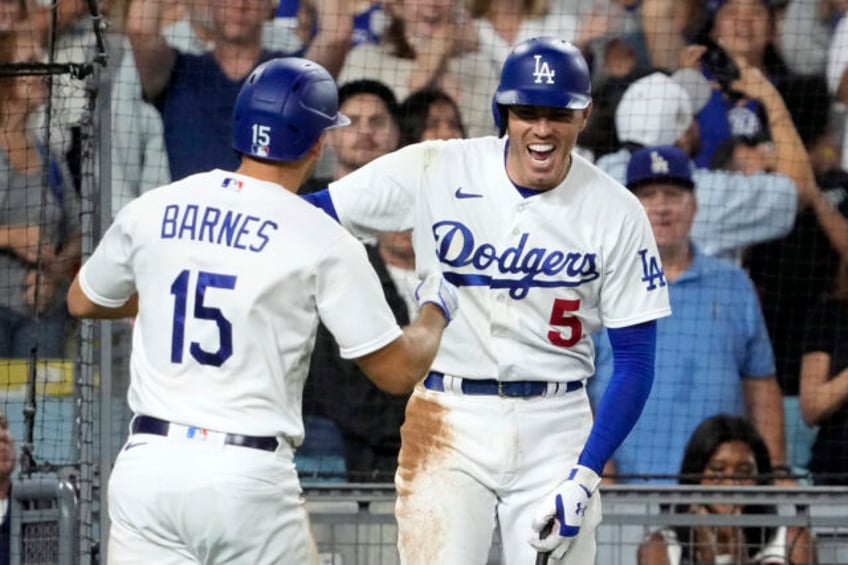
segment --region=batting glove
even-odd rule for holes
[[[571,470],[567,479],[557,487],[541,505],[532,522],[533,534],[530,539],[530,543],[537,551],[550,554],[555,559],[560,559],[565,555],[573,541],[579,533],[590,500],[602,480],[594,471],[584,466],[578,465]],[[555,519],[554,527],[548,536],[541,535],[544,529]]]
[[[419,283],[415,291],[415,296],[419,309],[426,303],[432,303],[440,308],[448,323],[453,319],[458,309],[458,295],[456,287],[448,281],[440,274],[429,274]]]

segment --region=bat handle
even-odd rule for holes
[[[544,552],[540,551],[537,554],[535,565],[547,565],[551,554],[552,553],[548,551]],[[554,521],[552,518],[539,533],[539,538],[544,539],[551,533],[554,525]]]

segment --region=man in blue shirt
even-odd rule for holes
[[[639,199],[647,212],[659,250],[665,278],[659,284],[667,284],[673,315],[658,321],[654,385],[640,419],[614,455],[615,471],[621,475],[676,475],[687,439],[697,425],[707,417],[720,413],[747,415],[765,438],[774,466],[781,467],[785,465],[785,447],[781,393],[775,377],[774,357],[757,296],[747,275],[731,263],[702,254],[689,237],[696,208],[691,161],[682,150],[669,146],[641,148],[633,153],[627,169],[627,185]],[[612,355],[606,333],[595,335],[596,353],[596,375],[589,382],[592,400],[600,398],[607,386],[612,369]]]
[[[161,31],[165,0],[138,0],[131,3],[127,19],[127,32],[136,62],[144,98],[155,105],[162,115],[165,143],[172,181],[176,181],[193,174],[217,168],[234,171],[240,163],[231,146],[231,117],[236,97],[249,73],[260,63],[275,57],[302,56],[322,65],[335,77],[343,63],[350,45],[353,22],[348,3],[329,0],[320,3],[320,29],[309,45],[292,53],[269,51],[263,47],[262,28],[274,8],[272,0],[214,0],[210,6],[214,35],[211,51],[197,55],[183,53],[171,46]]]

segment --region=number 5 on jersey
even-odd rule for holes
[[[553,345],[561,347],[570,347],[579,342],[582,336],[582,323],[579,318],[571,313],[579,310],[580,300],[559,299],[555,299],[553,305],[549,325],[556,327],[562,327],[568,330],[568,337],[564,336],[561,330],[554,329],[550,330],[547,335],[548,339]]]
[[[232,325],[219,308],[205,305],[207,288],[234,289],[236,284],[237,276],[199,271],[194,286],[194,299],[193,320],[213,322],[217,325],[219,340],[218,350],[211,352],[204,350],[198,342],[191,342],[189,349],[191,355],[199,364],[219,367],[232,356]],[[182,270],[173,282],[170,291],[174,297],[174,311],[172,327],[171,354],[171,363],[182,364],[185,346],[186,321],[188,298],[192,276],[190,270]]]

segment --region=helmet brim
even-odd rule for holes
[[[537,92],[525,89],[523,90],[507,90],[498,92],[495,98],[496,104],[504,106],[539,106],[578,110],[582,110],[588,108],[591,103],[591,97],[579,94],[573,94],[563,93],[561,97],[552,97],[550,90],[541,90]]]

